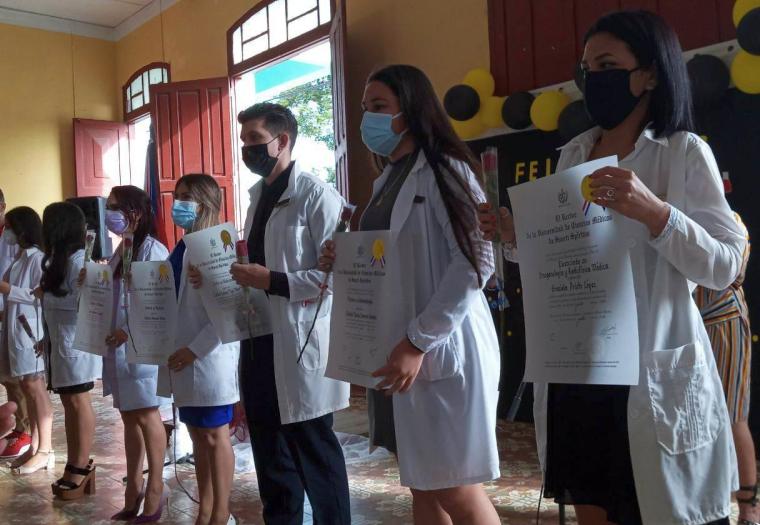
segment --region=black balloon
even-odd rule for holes
[[[480,108],[480,98],[476,90],[468,85],[461,84],[454,86],[447,91],[444,97],[444,107],[448,115],[455,120],[464,121],[471,119],[477,114]]]
[[[687,67],[691,83],[693,97],[695,106],[702,107],[719,101],[728,88],[730,83],[730,74],[728,69],[724,62],[718,57],[711,55],[696,55],[687,63]]]
[[[559,116],[558,126],[558,130],[562,139],[567,142],[576,136],[593,127],[594,123],[586,110],[585,105],[583,100],[579,100],[568,104]]]
[[[745,14],[740,21],[737,28],[737,39],[740,47],[745,51],[754,55],[760,55],[760,6]]]
[[[517,92],[507,97],[502,109],[502,116],[504,121],[510,128],[518,130],[529,128],[532,124],[530,113],[530,109],[535,97],[530,92]]]

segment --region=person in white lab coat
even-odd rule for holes
[[[407,318],[406,335],[390,352],[387,365],[373,373],[382,379],[376,392],[370,392],[370,425],[373,429],[373,442],[397,451],[401,484],[411,488],[415,523],[422,525],[447,524],[491,525],[500,520],[481,483],[500,477],[496,433],[500,354],[495,327],[482,289],[494,270],[492,249],[478,230],[476,203],[485,200],[477,175],[481,169],[466,146],[457,137],[426,75],[414,66],[393,65],[371,74],[367,82],[363,100],[362,138],[383,173],[374,183],[373,195],[359,225],[362,230],[392,230],[405,265],[404,286],[398,301]],[[335,257],[334,244],[328,241],[322,253],[320,269],[329,270]]]
[[[169,357],[167,365],[159,368],[159,393],[168,397],[173,394],[180,420],[186,424],[193,442],[193,451],[200,503],[196,524],[223,525],[233,521],[229,509],[229,501],[234,472],[234,453],[231,445],[229,424],[232,420],[234,404],[239,401],[238,376],[239,342],[222,344],[201,301],[200,291],[188,285],[189,261],[185,256],[186,245],[181,239],[168,259],[173,268],[178,300],[178,323],[175,341],[176,351]],[[190,233],[218,225],[223,194],[212,176],[202,174],[188,174],[178,180],[175,188],[172,215],[175,225]]]
[[[265,523],[300,524],[303,520],[304,490],[308,495],[315,523],[346,525],[351,522],[348,482],[342,449],[333,430],[333,413],[348,406],[349,384],[324,377],[328,357],[330,297],[323,303],[319,318],[301,359],[299,355],[315,313],[324,275],[316,267],[320,245],[335,231],[344,202],[337,191],[300,167],[291,157],[298,133],[298,125],[291,111],[277,104],[261,103],[249,108],[239,114],[244,165],[263,178],[249,190],[251,201],[245,224],[250,264],[233,264],[230,272],[239,284],[265,290],[269,298],[272,332],[241,342],[240,368],[242,396],[250,431],[257,476],[264,506]]]
[[[5,331],[0,348],[0,379],[7,381],[16,379],[20,381],[22,393],[28,406],[32,429],[32,441],[30,449],[11,464],[14,474],[29,474],[41,469],[52,470],[55,463],[55,456],[52,447],[52,406],[46,386],[45,375],[46,364],[44,358],[36,352],[36,344],[43,338],[42,317],[39,301],[33,292],[39,285],[42,272],[41,261],[44,255],[39,248],[42,243],[42,232],[40,216],[32,209],[27,207],[17,207],[6,213],[4,235],[8,244],[19,244],[19,254],[0,282],[0,293],[4,295],[5,311]],[[19,319],[21,315],[25,316],[32,335],[31,339]]]
[[[52,487],[54,494],[64,499],[75,499],[92,490],[95,482],[95,467],[89,459],[95,428],[95,416],[90,395],[95,380],[101,377],[102,360],[99,356],[79,351],[73,347],[75,333],[79,295],[78,276],[84,265],[84,249],[86,229],[85,216],[79,207],[70,203],[61,202],[51,204],[44,209],[42,227],[44,251],[42,262],[43,271],[40,286],[35,293],[41,299],[46,332],[49,380],[54,392],[60,395],[64,410],[67,450],[67,462],[64,474]]]
[[[14,428],[0,445],[0,460],[14,459],[28,450],[31,444],[31,430],[26,402],[23,396],[19,382],[15,380],[10,380],[2,383],[5,388],[9,401],[13,402],[16,407]],[[6,202],[4,194],[0,188],[0,279],[4,276],[12,263],[16,259],[19,249],[18,245],[12,245],[8,243],[6,237],[2,235],[5,225]],[[0,293],[0,317],[1,319],[4,307],[3,297]],[[0,338],[4,337],[2,323],[0,321]]]
[[[739,275],[746,241],[724,197],[720,174],[709,146],[693,133],[689,79],[676,35],[659,16],[643,11],[613,13],[598,20],[586,35],[584,57],[586,108],[599,126],[575,138],[562,149],[557,171],[591,160],[617,154],[620,167],[603,168],[591,175],[594,203],[611,209],[623,216],[628,235],[637,307],[640,348],[640,377],[636,386],[564,385],[535,385],[534,411],[539,453],[544,469],[545,493],[559,502],[574,503],[580,525],[597,524],[696,525],[729,523],[731,491],[738,489],[737,468],[730,423],[710,342],[691,294],[696,284],[713,289],[726,289]],[[512,220],[506,209],[502,209],[501,234],[509,243],[507,253],[519,262]],[[480,219],[488,237],[496,230],[496,219],[485,207]]]
[[[159,411],[159,406],[169,403],[168,399],[157,396],[158,365],[128,364],[126,354],[129,335],[124,305],[123,285],[122,242],[117,248],[109,263],[114,273],[114,303],[112,332],[105,342],[108,349],[103,361],[103,395],[112,395],[114,407],[120,411],[124,429],[124,438],[127,469],[127,478],[124,509],[113,516],[113,520],[150,519],[154,521],[159,519],[167,498],[167,493],[162,478],[166,446],[166,434]],[[134,235],[132,261],[165,261],[169,254],[165,246],[150,235],[154,230],[154,220],[150,199],[144,191],[134,186],[117,186],[112,189],[106,204],[106,227],[113,233],[120,236],[129,231]],[[143,482],[143,463],[147,453],[149,474],[146,486]],[[143,516],[136,515],[144,498]],[[85,275],[84,269],[80,274],[80,283],[84,281]]]

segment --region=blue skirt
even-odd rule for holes
[[[198,428],[214,428],[222,426],[231,422],[233,418],[233,404],[228,405],[205,407],[178,407],[180,420],[187,425]]]

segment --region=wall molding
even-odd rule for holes
[[[153,0],[153,1],[115,27],[111,27],[87,23],[69,19],[33,13],[4,7],[0,7],[0,23],[5,24],[63,33],[115,42],[120,40],[130,33],[175,4],[181,0]]]

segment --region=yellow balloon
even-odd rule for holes
[[[553,131],[557,129],[559,117],[562,111],[570,102],[569,97],[564,93],[560,91],[547,91],[538,95],[531,106],[530,113],[531,120],[537,129],[545,131]]]
[[[464,78],[463,84],[473,87],[478,93],[482,102],[483,101],[492,95],[495,89],[495,82],[493,77],[488,70],[481,68],[477,68],[468,72]]]
[[[736,87],[741,91],[748,94],[760,94],[760,56],[752,55],[740,49],[731,65],[731,77]]]
[[[459,137],[463,140],[469,140],[480,136],[486,129],[479,114],[466,121],[459,121],[452,119],[450,119],[452,126]]]
[[[489,97],[482,102],[480,112],[484,125],[490,128],[499,128],[505,126],[502,115],[502,108],[506,97]]]
[[[735,26],[738,27],[740,21],[749,11],[754,9],[760,6],[760,0],[737,0],[733,8],[733,21]]]

